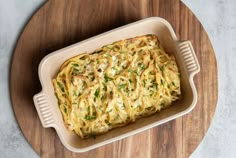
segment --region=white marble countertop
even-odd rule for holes
[[[236,71],[234,71],[236,64],[236,0],[200,0],[196,1],[190,0],[182,0],[196,15],[202,23],[208,34],[212,42],[216,54],[218,66],[219,94],[217,107],[213,121],[205,137],[194,153],[191,156],[191,158],[236,158],[236,90],[236,83],[234,80],[236,77]],[[23,136],[16,122],[12,108],[9,93],[9,78],[10,62],[16,42],[20,34],[26,23],[34,12],[42,5],[45,0],[26,0],[22,1],[18,0],[0,0],[0,72],[0,129],[0,157],[7,158],[17,157],[18,158],[30,158],[39,157],[27,142]]]

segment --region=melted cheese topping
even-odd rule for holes
[[[146,35],[119,41],[96,50],[92,54],[84,53],[67,60],[61,67],[55,79],[53,79],[53,83],[58,102],[65,124],[69,129],[74,131],[83,138],[107,132],[113,128],[123,126],[130,122],[134,122],[139,117],[150,115],[167,107],[174,101],[179,99],[181,93],[180,88],[180,76],[176,62],[174,57],[167,54],[160,46],[157,36],[153,35]]]

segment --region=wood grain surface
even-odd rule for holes
[[[199,144],[207,131],[212,119],[216,107],[218,87],[217,78],[217,66],[214,52],[206,32],[198,20],[188,8],[183,3],[178,0],[51,0],[44,4],[31,19],[23,31],[17,43],[12,61],[10,86],[12,103],[17,121],[24,135],[33,148],[41,157],[48,158],[62,158],[87,157],[91,158],[110,157],[116,157],[127,158],[131,157],[148,158],[184,158],[189,156]],[[195,76],[194,80],[196,84],[198,93],[198,102],[196,108],[189,114],[177,119],[154,128],[141,133],[82,154],[73,153],[66,149],[61,143],[55,131],[51,128],[46,129],[42,127],[32,99],[33,95],[39,92],[41,89],[37,71],[39,63],[43,57],[51,52],[93,36],[112,29],[151,16],[159,16],[169,21],[173,27],[177,35],[180,40],[191,40],[201,67],[201,71]]]

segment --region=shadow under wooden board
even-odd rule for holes
[[[212,119],[216,107],[218,87],[217,78],[217,64],[212,46],[204,29],[198,20],[188,8],[181,2],[177,0],[112,0],[52,0],[45,3],[35,14],[31,19],[23,31],[17,43],[12,61],[10,86],[12,103],[17,121],[24,135],[33,148],[40,156],[45,158],[84,157],[120,157],[124,158],[129,157],[152,158],[155,157],[168,158],[172,157],[179,158],[188,157],[195,149],[199,144],[207,131]],[[159,16],[169,21],[173,27],[177,35],[180,40],[191,40],[200,64],[201,70],[194,78],[198,93],[198,101],[195,109],[187,115],[172,121],[125,139],[115,142],[85,153],[73,153],[66,149],[61,143],[55,131],[51,128],[46,129],[42,127],[32,99],[33,95],[39,92],[41,88],[37,72],[39,64],[42,58],[51,52],[109,30],[151,16]]]

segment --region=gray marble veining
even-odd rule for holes
[[[196,150],[191,156],[191,158],[235,158],[236,152],[236,102],[236,82],[234,81],[236,77],[236,71],[234,70],[236,66],[236,12],[236,0],[200,0],[196,1],[190,0],[182,0],[196,15],[202,23],[208,34],[212,42],[216,55],[218,64],[219,84],[219,89],[218,104],[214,118],[208,132],[203,140]],[[36,9],[42,5],[45,0],[26,0],[22,1],[16,0],[0,0],[0,72],[0,128],[0,157],[7,158],[17,157],[20,158],[34,158],[39,157],[32,149],[23,136],[16,122],[12,109],[9,93],[9,71],[12,54],[13,49],[22,29]]]

